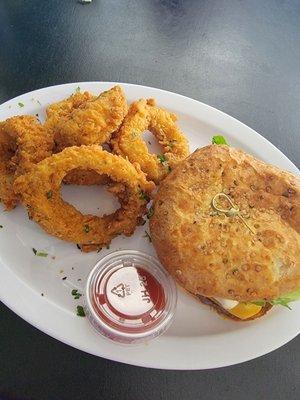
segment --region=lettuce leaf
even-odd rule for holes
[[[292,292],[291,292],[278,298],[267,302],[265,301],[260,301],[252,302],[257,305],[263,306],[267,303],[269,303],[273,305],[280,305],[288,308],[291,309],[290,305],[288,304],[294,301],[300,300],[300,289],[297,290]]]
[[[226,140],[223,136],[219,135],[217,135],[212,137],[212,144],[221,145],[228,145],[227,141]]]

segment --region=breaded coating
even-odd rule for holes
[[[157,184],[166,177],[172,168],[180,161],[189,155],[188,141],[176,124],[177,117],[165,110],[156,106],[153,99],[148,100],[142,99],[131,104],[127,115],[125,118],[121,127],[112,140],[113,150],[118,154],[128,158],[132,162],[137,162],[141,165],[141,169],[146,173],[148,178]],[[156,154],[150,154],[146,145],[140,136],[147,130],[151,131],[157,139],[162,148],[162,154],[157,156]]]
[[[45,127],[53,132],[54,135],[58,124],[62,118],[67,118],[76,109],[83,106],[87,101],[95,99],[97,97],[86,91],[84,92],[77,92],[73,94],[69,97],[59,102],[51,104],[46,110],[47,116],[45,123]],[[64,179],[64,183],[68,184],[83,185],[94,185],[101,184],[105,183],[105,179],[97,174],[93,171],[85,171],[78,169],[70,172]]]
[[[5,207],[6,211],[12,210],[18,204],[18,199],[13,190],[13,186],[12,186],[15,174],[15,166],[10,162],[14,155],[16,150],[16,141],[8,135],[6,133],[4,129],[4,121],[0,125],[0,196],[1,200]]]
[[[53,135],[40,124],[36,117],[28,115],[12,117],[1,123],[0,128],[0,179],[1,183],[0,192],[0,196],[7,210],[13,209],[18,201],[18,196],[14,193],[12,184],[16,177],[30,171],[33,165],[51,155],[53,146]]]
[[[15,190],[21,197],[24,204],[28,210],[29,216],[39,223],[46,232],[64,240],[79,244],[83,251],[89,251],[98,249],[110,243],[113,238],[120,234],[131,235],[146,211],[147,197],[155,185],[148,181],[138,165],[133,165],[123,158],[104,151],[96,145],[92,146],[70,147],[44,160],[35,166],[31,172],[18,178],[14,185]],[[84,215],[71,205],[67,203],[61,198],[60,187],[65,174],[76,168],[81,168],[85,170],[92,170],[101,175],[107,175],[110,179],[109,189],[117,196],[121,206],[116,212],[101,217],[90,215]]]
[[[56,153],[70,146],[74,146],[98,144],[99,145],[109,141],[112,133],[119,128],[127,112],[127,107],[126,98],[123,90],[120,86],[116,86],[111,89],[102,93],[96,98],[83,103],[79,108],[75,108],[71,113],[65,117],[61,118],[55,130]]]
[[[90,93],[86,91],[84,92],[77,92],[73,94],[69,97],[61,101],[54,103],[47,107],[46,111],[47,117],[45,123],[45,127],[55,132],[57,126],[59,122],[62,118],[67,117],[76,109],[84,105],[86,102],[96,98]]]

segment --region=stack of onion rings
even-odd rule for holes
[[[177,163],[188,155],[188,142],[176,124],[176,116],[156,106],[154,100],[140,100],[133,103],[128,110],[125,94],[118,85],[96,97],[87,92],[77,92],[68,98],[50,105],[46,110],[47,116],[44,126],[33,116],[17,116],[0,123],[0,196],[7,210],[13,209],[20,200],[27,207],[29,217],[39,223],[44,230],[61,239],[78,244],[84,252],[97,250],[110,243],[113,238],[120,234],[131,235],[138,224],[142,223],[152,191]],[[108,190],[116,195],[121,206],[115,213],[101,217],[90,215],[84,215],[71,205],[63,201],[60,194],[60,187],[62,183],[81,185],[105,184]],[[148,129],[154,134],[162,148],[162,155],[150,154],[140,135]]]

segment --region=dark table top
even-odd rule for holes
[[[22,93],[46,86],[75,81],[116,81],[143,84],[177,92],[204,102],[222,110],[254,128],[279,148],[295,163],[299,165],[300,155],[300,121],[299,116],[300,94],[300,1],[258,0],[178,0],[108,1],[94,0],[91,4],[81,5],[75,0],[29,1],[11,0],[0,2],[0,103]],[[275,352],[244,364],[217,370],[201,371],[164,371],[139,368],[120,364],[91,356],[63,344],[45,335],[19,318],[4,306],[0,304],[0,399],[68,400],[87,399],[145,399],[220,399],[224,400],[249,399],[295,400],[300,398],[300,336]]]

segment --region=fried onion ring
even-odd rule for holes
[[[127,115],[125,118],[121,127],[112,140],[113,149],[118,154],[128,158],[132,162],[137,162],[140,164],[142,171],[146,173],[148,178],[158,184],[168,173],[170,169],[189,154],[188,144],[187,140],[175,122],[178,117],[161,108],[155,106],[155,102],[152,98],[148,100],[142,99],[131,104]],[[146,130],[152,132],[162,147],[163,155],[159,156],[149,153],[148,149],[144,141],[142,140],[141,135]]]
[[[13,184],[15,178],[31,170],[32,166],[47,157],[51,155],[53,146],[53,135],[41,125],[35,117],[28,115],[11,117],[0,124],[0,196],[7,211],[14,208],[18,202],[18,196],[14,193]]]
[[[77,92],[73,94],[69,97],[63,100],[56,103],[51,104],[46,110],[47,117],[45,123],[45,127],[54,133],[61,119],[69,117],[72,112],[76,109],[83,106],[87,101],[95,99],[97,97],[86,91],[84,92]],[[78,169],[70,172],[64,179],[64,183],[68,184],[83,185],[92,185],[101,184],[105,183],[105,179],[93,171],[85,171]]]
[[[99,145],[109,141],[112,133],[119,128],[127,112],[127,104],[125,95],[123,90],[120,86],[116,86],[111,89],[102,93],[96,98],[86,102],[79,107],[74,109],[68,116],[61,118],[55,130],[56,153],[67,147],[74,146],[98,144]]]
[[[22,198],[22,202],[27,206],[29,215],[47,232],[61,239],[79,244],[83,251],[95,250],[109,244],[112,239],[122,233],[129,237],[133,232],[135,228],[140,222],[146,210],[147,196],[154,187],[153,183],[147,181],[145,176],[137,164],[133,165],[123,158],[104,151],[96,145],[90,146],[70,147],[57,154],[51,156],[41,162],[29,173],[18,178],[14,186],[15,190]],[[121,206],[116,212],[101,217],[90,215],[84,215],[71,205],[61,199],[60,188],[63,179],[66,174],[76,168],[81,168],[85,170],[92,170],[101,175],[107,175],[111,181],[109,189],[117,196]]]
[[[127,111],[127,104],[125,95],[121,87],[116,86],[111,89],[102,93],[97,97],[92,95],[88,92],[81,93],[79,92],[60,102],[50,105],[47,110],[47,115],[46,126],[54,132],[56,146],[54,152],[61,152],[65,147],[96,144],[102,144],[110,140],[112,132],[119,128]],[[93,171],[84,171],[79,169],[71,171],[64,179],[64,183],[82,185],[92,185],[105,183],[105,179]]]
[[[86,102],[96,98],[90,93],[86,91],[84,92],[77,92],[73,94],[67,98],[63,100],[49,105],[46,110],[46,114],[47,116],[45,122],[45,127],[50,130],[54,132],[57,128],[57,126],[62,118],[68,117],[74,110],[84,105]]]

